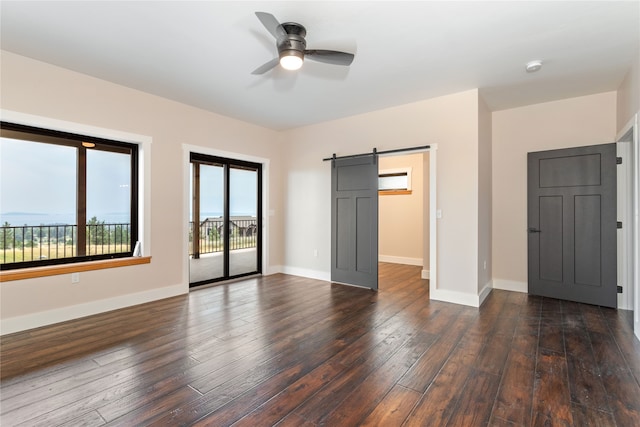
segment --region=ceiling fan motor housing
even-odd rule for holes
[[[277,46],[280,57],[287,56],[298,56],[302,58],[306,49],[306,41],[304,37],[306,36],[306,29],[301,24],[290,22],[281,24],[287,34],[277,39]]]

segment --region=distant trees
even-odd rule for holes
[[[88,243],[94,245],[100,244],[109,243],[105,237],[105,232],[104,221],[99,221],[95,215],[87,223],[87,230],[86,234]]]
[[[129,243],[130,239],[130,227],[127,225],[123,225],[119,224],[115,226],[113,234],[113,243],[117,244],[117,245]]]
[[[9,228],[11,226],[6,220],[0,229],[0,249],[10,249],[12,246],[13,238],[14,234],[13,229]]]

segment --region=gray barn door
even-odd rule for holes
[[[337,159],[332,161],[332,239],[331,248],[332,252],[331,281],[378,289],[378,173],[377,156],[373,155],[348,159]]]
[[[616,235],[616,144],[592,146],[532,153],[528,154],[528,275],[529,293],[544,296],[615,308],[617,304]]]

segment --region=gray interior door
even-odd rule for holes
[[[528,153],[528,276],[529,293],[544,296],[615,308],[617,304],[616,235],[616,147],[614,143],[602,145]]]
[[[378,289],[378,173],[377,156],[373,155],[348,159],[337,159],[332,161],[332,252],[331,281]]]

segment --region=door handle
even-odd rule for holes
[[[528,230],[529,233],[540,233],[541,231],[542,230],[533,227],[529,227]]]

